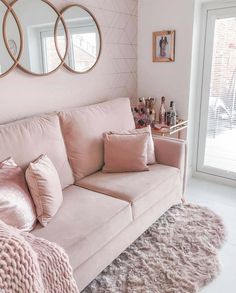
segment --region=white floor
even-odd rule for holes
[[[221,265],[221,272],[219,276],[212,283],[206,287],[200,292],[205,293],[236,293],[236,188],[232,187],[229,187],[193,178],[189,182],[187,189],[186,197],[189,202],[196,203],[210,208],[222,217],[226,227],[228,235],[227,236],[227,240],[224,246],[219,253],[219,257]]]

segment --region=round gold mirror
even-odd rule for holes
[[[21,31],[18,19],[13,10],[12,12],[10,7],[5,1],[1,0],[0,3],[0,24],[1,28],[0,39],[0,78],[6,75],[17,66],[18,61],[22,52],[22,44],[23,44]],[[13,29],[14,33],[10,33],[6,38],[6,28],[5,24],[7,15],[9,15],[9,20],[8,18],[9,23]]]
[[[62,65],[67,53],[68,44],[67,39],[67,33],[64,21],[60,17],[59,13],[51,3],[45,0],[15,0],[11,5],[13,11],[18,17],[22,31],[24,42],[22,53],[18,64],[19,68],[28,73],[35,75],[47,75],[54,72]],[[6,38],[9,39],[11,34],[15,34],[15,29],[11,24],[9,13],[6,18],[5,26],[6,34]],[[63,36],[58,40],[55,39],[55,26],[58,19],[60,19],[61,29],[63,32]],[[59,58],[57,44],[60,44],[60,52],[61,56]],[[14,49],[14,45],[12,41],[10,45],[13,51]]]
[[[67,56],[65,60],[64,66],[72,72],[77,73],[85,73],[91,70],[95,66],[99,59],[101,52],[101,35],[99,27],[95,18],[86,8],[80,5],[71,5],[65,8],[61,11],[61,15],[65,23],[67,28],[68,38],[68,51]],[[56,31],[57,38],[63,37],[62,21],[58,20]],[[58,45],[59,51],[59,55],[63,56],[62,52]]]

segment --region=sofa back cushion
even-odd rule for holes
[[[59,175],[61,183],[63,189],[74,183],[72,171],[69,164],[64,142],[60,127],[59,119],[57,115],[52,115],[48,116],[43,116],[35,117],[0,126],[0,162],[9,157],[12,157],[18,165],[25,171],[31,161],[33,161],[38,158],[42,154],[47,154],[52,161]]]
[[[134,121],[130,106],[130,100],[127,98],[120,98],[95,105],[80,108],[68,111],[64,111],[59,114],[60,116],[61,124],[64,137],[67,148],[68,156],[73,170],[76,183],[82,178],[102,169],[104,161],[103,133],[111,131],[123,131],[135,129]]]

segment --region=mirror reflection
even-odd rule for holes
[[[25,71],[37,75],[43,75],[48,74],[56,70],[62,63],[62,62],[58,55],[54,37],[55,25],[59,15],[49,2],[42,0],[21,0],[13,3],[13,9],[19,20],[23,34],[24,44],[22,55],[19,61],[19,66]],[[15,28],[12,26],[9,16],[6,24],[8,40],[10,35],[15,32]],[[60,29],[64,32],[61,38],[64,44],[66,44],[66,36],[63,24]],[[66,46],[61,46],[61,55],[64,56],[66,51]]]
[[[83,73],[89,71],[97,62],[99,58],[101,47],[101,38],[99,29],[95,19],[86,9],[80,6],[76,5],[72,5],[62,10],[62,16],[65,22],[67,29],[69,42],[68,52],[66,60],[64,65],[71,71],[78,73]],[[63,31],[61,22],[58,23],[57,30],[57,36],[61,39],[63,35]],[[58,46],[61,57],[62,55],[61,46]]]
[[[8,7],[1,1],[0,2],[0,24],[1,28],[0,39],[0,76],[4,75],[13,68],[16,64],[16,60],[13,60],[18,58],[20,53],[21,41],[20,32],[15,19],[11,13],[9,13],[8,21],[10,26],[13,28],[11,32],[10,34],[9,32],[7,39],[8,45],[10,52],[8,51],[4,41],[3,30],[3,23],[4,17],[8,11]]]

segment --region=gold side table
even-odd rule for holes
[[[175,125],[174,126],[160,125],[157,124],[157,126],[153,128],[152,129],[152,135],[154,136],[159,135],[164,136],[168,135],[172,135],[176,133],[177,133],[178,137],[179,140],[181,136],[181,131],[182,131],[188,127],[188,120],[179,120],[179,122]]]

